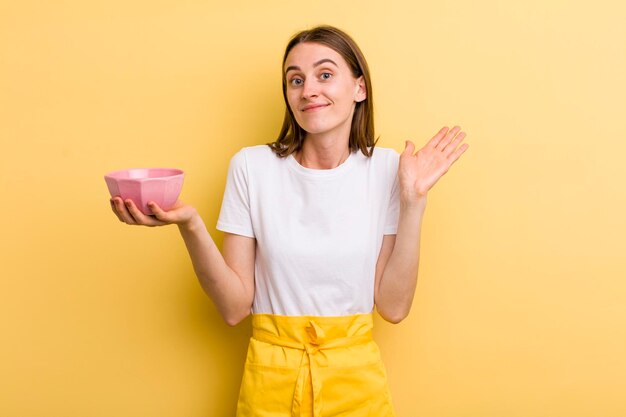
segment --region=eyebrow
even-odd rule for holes
[[[327,62],[331,63],[337,67],[339,66],[332,60],[328,58],[325,58],[318,61],[313,64],[313,67],[316,67],[322,64]],[[296,70],[300,71],[302,69],[298,66],[290,66],[286,68],[285,73],[285,74],[291,70]]]

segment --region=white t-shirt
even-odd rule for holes
[[[252,312],[279,315],[340,316],[372,312],[374,305],[375,269],[384,234],[396,234],[399,211],[397,175],[399,156],[394,150],[376,147],[371,158],[359,151],[351,153],[347,160],[336,168],[325,170],[312,169],[301,166],[292,155],[280,159],[266,144],[242,149],[231,159],[225,192],[217,225],[220,231],[256,238],[255,293]]]

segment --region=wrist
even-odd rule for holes
[[[427,194],[423,194],[417,193],[410,191],[402,191],[400,197],[400,205],[405,208],[410,209],[424,209],[426,205],[427,201]]]
[[[200,229],[204,227],[203,221],[198,212],[193,208],[191,208],[192,212],[189,218],[177,224],[181,232],[184,231],[189,232],[193,232]]]

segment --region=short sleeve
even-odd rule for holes
[[[216,229],[226,232],[249,237],[255,237],[252,225],[250,206],[249,189],[249,180],[245,153],[243,149],[236,154],[231,159],[228,171],[226,186]]]
[[[392,184],[391,189],[390,196],[387,208],[384,232],[385,235],[393,235],[397,234],[397,230],[399,218],[400,200],[399,186],[397,174],[399,159],[399,155],[394,151],[387,166],[388,166],[389,183]]]

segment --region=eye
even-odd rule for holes
[[[328,72],[323,72],[325,73],[322,73],[320,77],[321,77],[322,80],[327,80],[331,78],[332,76],[332,74]]]
[[[298,86],[302,85],[303,81],[301,78],[294,77],[296,78],[292,78],[289,82],[292,86]]]

